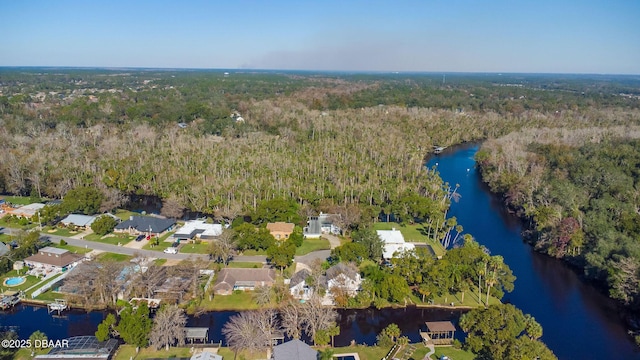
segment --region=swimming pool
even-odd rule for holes
[[[5,280],[4,283],[5,286],[16,286],[20,285],[26,281],[27,280],[23,277],[10,277]]]

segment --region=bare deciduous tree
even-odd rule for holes
[[[184,345],[186,336],[185,327],[187,320],[184,310],[175,305],[171,305],[160,310],[155,316],[152,330],[149,339],[151,345],[158,349],[164,346],[168,352],[170,346],[177,344],[179,346]]]
[[[233,229],[225,229],[220,236],[216,239],[211,241],[208,251],[214,260],[222,261],[226,266],[235,250],[234,238],[235,236]]]
[[[286,335],[290,337],[295,339],[299,339],[302,333],[303,323],[301,304],[297,300],[293,300],[288,302],[283,306],[279,308],[279,311],[281,319],[281,324],[284,331]]]
[[[222,333],[224,334],[228,344],[234,351],[236,356],[238,352],[247,350],[253,352],[257,352],[265,350],[270,346],[272,334],[276,329],[276,323],[275,312],[272,310],[264,310],[260,311],[251,311],[243,312],[230,318],[228,322],[223,326]]]
[[[322,305],[321,298],[315,294],[311,299],[302,305],[302,315],[305,332],[313,339],[319,330],[328,330],[336,320],[337,316],[337,312],[332,308]]]
[[[119,278],[124,267],[123,263],[112,261],[95,261],[82,264],[73,270],[73,272],[65,279],[64,286],[69,289],[73,289],[74,300],[85,305],[105,305],[110,306],[115,305],[120,287],[127,279]]]

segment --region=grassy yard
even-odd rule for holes
[[[122,245],[126,244],[134,239],[135,237],[125,234],[117,234],[111,233],[113,234],[109,234],[102,236],[95,234],[90,234],[85,236],[84,239],[86,240],[104,243],[114,245],[122,244]]]
[[[319,250],[330,250],[330,244],[328,240],[324,239],[305,239],[300,247],[296,249],[295,255],[298,256],[305,255],[311,252]]]
[[[247,256],[263,255],[265,256],[267,255],[266,250],[261,250],[247,249],[242,252],[242,255]]]
[[[479,306],[477,289],[473,288],[471,290],[465,292],[464,302],[462,302],[462,293],[458,293],[454,295],[449,295],[437,297],[434,299],[433,304],[428,301],[424,303],[421,301],[421,297],[414,294],[410,294],[410,298],[416,305],[435,305],[450,306],[453,301],[454,306],[462,306],[475,307]],[[497,304],[501,304],[500,300],[490,295],[489,300],[489,305]],[[482,301],[482,306],[484,306],[484,302],[486,299],[486,289],[484,295],[481,297]]]
[[[209,247],[209,243],[207,242],[201,242],[200,244],[190,243],[186,243],[181,246],[179,250],[180,253],[201,254],[206,254]]]
[[[53,302],[57,299],[65,299],[66,295],[64,294],[50,290],[43,293],[36,297],[37,300],[45,301],[49,302]]]
[[[167,259],[155,259],[154,262],[156,265],[160,266],[164,265],[167,261]]]
[[[24,219],[18,219],[13,216],[5,216],[0,219],[0,226],[4,226],[13,228],[17,229],[28,230],[34,228],[38,226],[38,224],[34,223]]]
[[[402,233],[405,241],[410,242],[425,243],[431,246],[437,256],[441,256],[445,254],[445,250],[439,242],[429,239],[426,235],[428,230],[420,224],[403,225],[392,222],[376,222],[372,227],[376,230],[391,230],[394,228]]]
[[[233,262],[229,262],[228,267],[233,268],[262,268],[263,264],[262,263],[252,262],[235,262],[231,261]]]
[[[56,244],[55,247],[58,248],[65,249],[71,252],[71,253],[84,254],[88,253],[88,252],[92,251],[92,249],[81,247],[74,246],[70,245],[64,245]]]
[[[358,353],[360,360],[377,360],[381,359],[386,355],[390,348],[374,346],[357,345],[355,346],[338,347],[334,348],[334,356],[336,355],[348,353]]]
[[[172,243],[166,242],[160,242],[159,245],[153,245],[151,241],[145,239],[141,241],[145,242],[145,243],[142,248],[142,249],[149,250],[160,251],[164,251],[165,248],[171,247]]]
[[[7,234],[2,233],[1,235],[0,233],[0,242],[2,242],[6,243],[11,241],[13,237]]]
[[[49,234],[60,236],[69,237],[76,235],[80,232],[76,231],[75,231],[65,228],[55,228],[53,229],[45,231]]]
[[[25,290],[30,287],[36,284],[40,281],[37,277],[28,275],[26,277],[26,281],[22,284],[18,286],[9,287],[4,285],[4,282],[7,278],[19,276],[25,276],[24,274],[27,270],[21,270],[19,275],[16,270],[12,270],[0,276],[0,286],[5,290],[16,291],[20,291]]]
[[[125,210],[120,209],[116,210],[115,216],[119,218],[124,221],[124,220],[128,220],[130,217],[131,216],[139,216],[140,214],[126,210]]]
[[[261,307],[254,301],[252,292],[241,292],[239,293],[234,293],[230,295],[215,295],[212,301],[210,301],[205,297],[200,304],[204,308],[210,311],[223,310],[253,310]]]
[[[27,205],[32,203],[37,202],[38,199],[32,199],[31,197],[19,196],[3,196],[2,198],[7,202],[16,205]]]
[[[190,351],[190,347],[170,348],[168,352],[163,349],[157,350],[149,348],[141,349],[139,353],[136,354],[134,345],[121,345],[118,349],[113,359],[116,360],[145,359],[159,358],[166,359],[181,357],[185,358],[189,358],[193,355]],[[239,352],[237,358],[250,360],[253,359],[266,359],[266,352],[253,353],[247,352]],[[234,352],[229,348],[223,347],[218,350],[218,354],[224,358],[230,360],[234,358]]]
[[[448,356],[450,359],[461,360],[472,360],[476,358],[475,354],[460,349],[456,349],[452,347],[436,347],[435,351],[435,355],[432,355],[431,359],[438,359],[444,355]]]
[[[116,261],[118,262],[129,261],[134,257],[132,256],[123,254],[107,253],[102,253],[98,255],[96,259],[99,261]]]

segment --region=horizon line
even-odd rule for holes
[[[519,75],[581,75],[604,76],[640,76],[640,73],[611,73],[589,72],[574,73],[566,72],[525,72],[503,71],[464,71],[410,70],[330,70],[304,69],[287,69],[265,68],[210,68],[188,67],[155,67],[133,66],[86,66],[32,65],[0,65],[0,69],[10,68],[53,69],[104,70],[114,70],[161,71],[234,71],[239,73],[255,71],[262,72],[296,72],[319,73],[341,73],[364,74],[468,74]]]

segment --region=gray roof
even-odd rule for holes
[[[276,346],[275,346],[273,350],[274,352],[273,356],[274,360],[317,360],[317,351],[313,349],[308,345],[300,340],[295,339]]]
[[[206,338],[208,335],[209,328],[207,327],[185,327],[186,334],[186,338]]]
[[[9,252],[9,248],[8,245],[2,242],[0,242],[0,256],[2,256],[8,253]]]
[[[359,271],[355,265],[350,263],[339,263],[326,270],[326,274],[327,280],[333,279],[340,275],[340,274],[344,274],[351,279],[355,279]]]
[[[64,223],[62,224],[67,225],[72,224],[76,226],[89,226],[96,220],[96,216],[91,216],[79,214],[71,214],[59,222]]]
[[[290,283],[290,287],[293,287],[302,282],[306,280],[311,274],[311,272],[307,269],[302,269],[294,274],[291,278]]]
[[[38,251],[43,252],[59,255],[62,255],[68,252],[68,250],[64,249],[47,246],[48,247],[43,248]]]
[[[140,232],[144,232],[161,233],[173,226],[177,222],[173,219],[170,219],[146,216],[131,216],[130,219],[122,222],[115,227],[116,230],[128,230],[129,228],[133,228]]]

